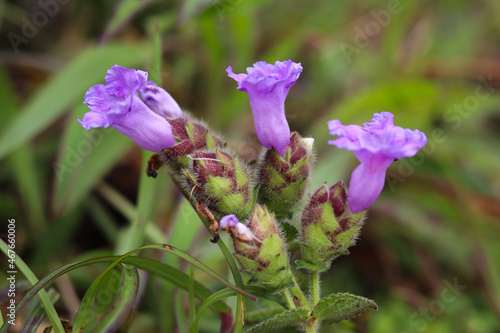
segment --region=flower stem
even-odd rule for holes
[[[304,329],[306,333],[317,333],[317,329],[315,324],[314,326],[305,326]]]
[[[296,308],[296,307],[293,301],[289,288],[285,288],[283,291],[284,296],[287,303],[289,307],[289,309],[293,309]]]
[[[312,279],[311,283],[312,299],[312,306],[314,307],[318,304],[320,297],[320,290],[319,277],[319,273],[317,270],[313,270],[311,275]]]
[[[291,292],[291,295],[293,295],[293,299],[298,301],[300,304],[300,306],[305,307],[310,310],[311,308],[308,302],[298,284],[295,278],[292,273],[292,278],[294,285],[293,287],[288,288],[289,292]],[[296,304],[295,300],[293,303]]]

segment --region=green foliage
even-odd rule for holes
[[[89,86],[103,82],[105,72],[113,63],[150,71],[150,77],[167,89],[183,108],[210,122],[214,129],[225,133],[234,150],[247,160],[258,159],[248,101],[244,94],[236,94],[223,69],[230,65],[239,72],[255,61],[293,60],[302,62],[304,71],[285,107],[291,129],[316,139],[317,163],[310,182],[313,187],[340,179],[346,180],[358,161],[350,154],[327,146],[328,134],[325,121],[336,118],[347,124],[364,122],[372,113],[385,110],[393,112],[399,125],[423,130],[431,140],[420,156],[395,162],[388,172],[386,188],[370,212],[364,233],[348,260],[337,260],[332,271],[321,275],[324,294],[347,290],[376,299],[382,311],[364,314],[349,325],[323,326],[320,332],[374,331],[497,332],[500,303],[500,248],[498,244],[499,190],[498,82],[496,56],[499,44],[498,2],[488,0],[478,4],[468,1],[435,1],[422,6],[416,2],[401,2],[401,11],[358,47],[359,34],[377,22],[372,13],[387,10],[389,4],[375,1],[319,1],[316,6],[304,1],[231,1],[139,2],[126,0],[119,2],[69,2],[25,43],[19,44],[20,53],[14,53],[7,34],[15,33],[22,37],[23,17],[29,20],[41,9],[36,1],[29,5],[0,1],[2,26],[2,65],[0,77],[0,157],[0,211],[3,218],[17,218],[17,254],[38,277],[47,277],[52,269],[83,256],[90,258],[118,253],[152,242],[175,244],[224,276],[233,274],[236,286],[245,286],[230,253],[222,243],[223,255],[209,241],[188,201],[179,199],[164,169],[154,181],[143,176],[145,159],[130,140],[112,131],[73,167],[68,164],[73,151],[90,140],[75,122],[87,108],[80,105]],[[172,331],[179,326],[175,318],[191,318],[186,310],[189,276],[181,258],[151,254],[154,263],[131,258],[135,267],[155,272],[162,280],[151,279],[129,332]],[[419,312],[440,300],[446,281],[456,278],[468,289],[424,322]],[[64,273],[77,293],[82,296],[100,271],[91,265]],[[194,280],[194,297],[202,302],[222,286],[203,273]],[[50,298],[44,298],[44,306],[52,322],[73,312],[60,300],[52,308]],[[242,330],[244,300],[239,293],[236,305],[229,303],[216,311],[238,309],[237,330]],[[198,326],[210,332],[219,331],[219,318],[202,315]],[[295,273],[300,286],[309,286],[305,270]],[[54,163],[70,166],[59,181]],[[152,40],[164,42],[154,49],[156,60],[149,64]],[[357,48],[348,58],[340,46],[343,42]],[[296,243],[287,245],[292,260],[298,259]],[[175,310],[173,297],[157,297],[177,293],[180,306]],[[167,261],[179,275],[163,266]],[[274,300],[286,305],[276,294]],[[256,296],[269,296],[267,290]]]
[[[325,319],[334,322],[338,322],[342,320],[350,319],[358,315],[368,309],[379,310],[375,302],[369,299],[359,296],[352,295],[347,293],[339,293],[330,295],[321,299],[319,303],[313,308],[313,316],[319,320]]]
[[[137,295],[139,287],[139,275],[136,268],[128,265],[119,264],[112,269],[102,273],[94,282],[87,291],[77,312],[73,326],[73,332],[89,332],[117,330],[135,306],[135,299]]]
[[[306,320],[309,313],[310,312],[303,308],[294,308],[296,309],[287,310],[280,313],[274,316],[269,319],[262,322],[249,328],[246,332],[250,333],[257,332],[270,332],[268,331],[293,326],[298,326]]]

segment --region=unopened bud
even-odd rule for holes
[[[319,270],[325,270],[329,268],[332,260],[341,255],[348,253],[347,249],[354,244],[358,233],[362,225],[365,213],[363,212],[351,215],[347,208],[347,196],[344,183],[340,181],[329,188],[325,183],[312,195],[302,214],[302,240],[301,249],[303,260],[307,265],[312,266]]]
[[[182,117],[182,111],[176,101],[172,98],[170,94],[160,87],[157,87],[155,83],[149,80],[147,83],[143,85],[140,91],[141,93],[141,98],[149,108],[162,117],[171,118]]]
[[[285,248],[285,242],[281,236],[277,224],[273,215],[264,207],[256,205],[249,223],[246,227],[240,223],[234,228],[238,230],[232,233],[234,247],[236,251],[234,255],[241,265],[256,281],[273,289],[277,289],[289,284],[291,280],[287,255]],[[246,236],[251,235],[250,239],[241,236]]]
[[[203,152],[199,151],[195,152],[190,156],[192,162],[188,168],[183,169],[183,173],[186,184],[186,191],[198,200],[203,201],[214,214],[221,216],[233,214],[240,219],[244,219],[252,210],[254,203],[253,186],[251,180],[251,174],[246,164],[231,154],[217,148],[212,152]]]
[[[273,149],[267,150],[259,164],[259,183],[260,187],[259,196],[259,201],[280,217],[290,216],[293,212],[295,206],[302,198],[308,181],[312,164],[312,146],[314,139],[310,138],[305,139],[301,139],[297,132],[293,132],[290,138],[290,143],[287,149],[284,158]]]
[[[171,119],[166,119],[170,124],[172,128],[172,133],[176,142],[173,146],[158,153],[159,157],[163,163],[178,171],[189,166],[191,160],[190,159],[189,155],[199,150],[212,149],[216,147],[221,147],[224,145],[222,141],[210,132],[208,128],[204,123],[185,116]],[[159,170],[159,164],[148,165],[148,175],[154,175],[153,171]]]

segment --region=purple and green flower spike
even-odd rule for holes
[[[308,183],[309,177],[312,171],[312,162],[313,158],[312,147],[314,139],[310,138],[301,138],[297,132],[293,132],[290,139],[290,143],[286,150],[285,157],[280,156],[274,149],[266,150],[259,162],[258,167],[259,202],[266,205],[268,209],[274,212],[278,218],[291,218],[297,205],[302,198]]]
[[[149,176],[156,177],[158,169],[166,164],[169,168],[169,176],[196,211],[214,237],[212,241],[221,243],[219,229],[230,233],[234,247],[234,257],[251,278],[249,282],[261,284],[270,293],[282,293],[287,307],[274,316],[250,328],[249,332],[268,331],[278,327],[295,326],[308,333],[318,332],[320,323],[325,320],[338,321],[350,318],[367,309],[378,309],[374,302],[363,297],[342,293],[321,297],[320,273],[329,269],[333,259],[349,253],[348,248],[355,243],[366,216],[366,209],[376,200],[383,188],[386,170],[394,160],[415,155],[426,143],[426,136],[418,130],[404,129],[393,124],[393,115],[388,112],[374,114],[373,119],[363,126],[351,125],[343,126],[339,120],[328,121],[330,134],[338,136],[328,144],[353,151],[361,163],[352,173],[348,191],[341,180],[330,186],[325,182],[313,193],[304,197],[313,169],[313,138],[303,138],[296,132],[291,132],[285,116],[284,103],[290,89],[302,71],[301,64],[289,60],[272,65],[261,61],[246,69],[249,74],[234,74],[230,66],[226,70],[229,76],[237,81],[239,90],[247,92],[253,113],[255,129],[258,139],[265,148],[256,164],[241,159],[204,123],[183,112],[175,101],[166,91],[147,80],[148,74],[139,70],[129,69],[115,65],[108,70],[105,84],[96,85],[87,91],[84,103],[91,108],[79,122],[85,128],[112,126],[133,139],[144,149],[154,151],[145,169]],[[296,269],[306,269],[310,291],[308,299],[294,276]],[[288,254],[287,243],[300,250],[301,258],[297,258],[298,253]],[[228,262],[235,261],[227,255]]]
[[[273,214],[269,212],[265,206],[261,206],[257,204],[252,213],[249,224],[245,226],[236,219],[228,215],[221,220],[221,229],[228,229],[233,239],[234,248],[236,252],[234,255],[244,269],[251,275],[255,282],[262,284],[272,289],[277,289],[285,287],[291,283],[291,277],[288,258],[285,246],[285,241],[282,237],[277,223]]]
[[[238,84],[238,90],[247,92],[254,117],[254,125],[257,137],[263,146],[269,149],[272,147],[283,157],[290,142],[290,129],[285,115],[284,104],[288,93],[291,86],[295,83],[303,69],[300,63],[295,63],[289,60],[283,62],[277,61],[272,65],[262,61],[255,63],[253,67],[247,67],[248,74],[234,74],[230,65],[226,70],[228,76],[234,79]]]
[[[348,254],[347,249],[354,244],[365,217],[365,212],[360,212],[352,215],[347,207],[347,195],[343,181],[338,181],[335,185],[328,187],[325,182],[312,196],[302,212],[301,221],[301,231],[302,239],[301,246],[302,258],[301,265],[305,268],[311,268],[320,271],[324,271],[329,268],[332,260],[341,255]]]
[[[91,87],[85,95],[84,104],[88,105],[91,110],[84,115],[83,120],[77,120],[87,131],[91,128],[102,127],[106,128],[111,126],[131,138],[144,149],[151,151],[158,152],[175,144],[171,126],[163,117],[152,109],[139,97],[138,93],[147,83],[148,72],[125,68],[114,64],[108,71],[105,78],[107,85],[101,84]]]
[[[338,136],[336,140],[331,140],[327,143],[343,149],[351,150],[361,163],[352,173],[349,186],[348,197],[349,207],[353,213],[359,212],[369,207],[379,196],[384,186],[386,169],[397,159],[414,156],[427,142],[425,134],[418,130],[404,129],[393,124],[393,114],[389,112],[382,112],[373,115],[373,119],[363,127],[356,125],[342,125],[339,120],[332,120],[328,122],[330,134]]]

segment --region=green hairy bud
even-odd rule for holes
[[[200,151],[194,152],[191,156],[192,162],[189,167],[182,170],[185,182],[185,188],[186,192],[199,201],[203,201],[214,214],[219,217],[230,214],[234,214],[240,219],[246,218],[251,211],[254,205],[254,194],[253,185],[251,179],[251,174],[247,165],[231,154],[216,147],[215,151],[210,152],[204,151]]]
[[[310,138],[302,139],[297,132],[293,132],[290,138],[290,143],[286,151],[285,157],[280,156],[274,149],[267,150],[259,164],[258,179],[260,187],[259,196],[259,201],[264,204],[279,217],[284,217],[289,216],[293,213],[293,209],[303,196],[309,177],[312,164],[312,144],[314,139]]]
[[[362,225],[365,215],[365,211],[351,215],[347,208],[347,196],[344,183],[340,181],[329,188],[325,183],[312,195],[310,201],[303,211],[301,220],[302,226],[302,239],[301,250],[303,259],[302,263],[320,271],[327,270],[330,266],[332,260],[341,255],[348,254],[347,249],[354,244],[358,233]]]
[[[269,212],[265,206],[256,205],[249,223],[247,227],[253,237],[247,237],[247,233],[233,236],[234,247],[236,252],[234,255],[241,265],[253,278],[257,282],[267,286],[272,289],[278,289],[289,284],[291,280],[289,268],[289,263],[285,249],[285,242],[281,235],[276,221],[273,214]]]
[[[178,171],[189,166],[190,160],[189,155],[200,150],[213,149],[224,145],[223,141],[212,134],[208,128],[203,122],[192,119],[188,117],[180,117],[172,119],[166,119],[172,127],[172,133],[177,143],[173,146],[153,155],[150,159],[146,171],[149,176],[156,177],[156,171],[163,165],[167,165]]]

